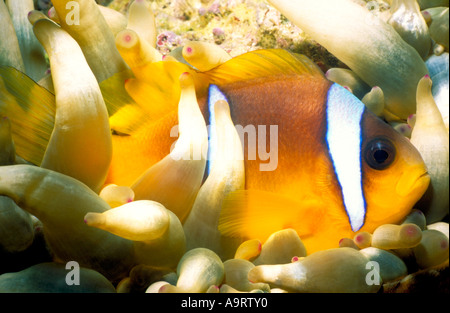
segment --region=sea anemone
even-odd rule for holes
[[[244,292],[380,292],[386,286],[420,270],[448,268],[448,190],[448,5],[448,1],[389,1],[382,7],[363,1],[288,0],[250,1],[174,1],[164,7],[162,1],[111,1],[74,0],[68,10],[66,0],[53,0],[53,8],[48,10],[48,1],[0,1],[0,239],[1,257],[9,258],[29,249],[42,227],[50,263],[38,261],[16,272],[0,267],[0,292]],[[310,253],[296,230],[286,224],[262,241],[258,238],[229,238],[219,228],[221,212],[230,194],[246,188],[245,150],[233,121],[232,103],[220,96],[208,105],[211,125],[206,125],[202,104],[210,84],[227,80],[220,70],[211,78],[209,71],[225,66],[237,67],[242,77],[259,77],[253,70],[251,56],[242,63],[232,63],[237,57],[258,49],[283,47],[294,54],[281,54],[278,61],[312,75],[320,71],[314,61],[326,72],[322,76],[348,90],[387,125],[411,140],[428,168],[432,183],[424,196],[398,224],[382,223],[371,232],[361,231],[331,244],[334,248]],[[63,264],[78,266],[82,285],[74,288],[62,278],[67,271]],[[157,151],[159,137],[154,134],[163,132],[179,138],[163,151]],[[269,52],[262,52],[256,60],[263,64],[261,73],[271,72]],[[207,152],[214,149],[213,159]]]

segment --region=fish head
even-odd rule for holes
[[[343,204],[352,232],[365,231],[372,232],[378,226],[388,223],[400,223],[426,191],[430,181],[425,164],[420,154],[409,140],[385,122],[370,112],[359,99],[344,88],[336,84],[332,84],[328,92],[327,103],[327,125],[326,140],[336,176],[341,192]]]
[[[430,181],[426,166],[420,154],[407,138],[396,131],[389,125],[371,113],[366,109],[362,119],[362,131],[361,160],[362,182],[366,203],[366,218],[363,230],[372,231],[381,224],[401,222],[428,188]]]

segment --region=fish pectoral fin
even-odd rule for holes
[[[130,135],[141,127],[149,119],[148,115],[142,106],[138,105],[128,93],[125,88],[125,82],[129,79],[133,78],[134,76],[130,69],[117,73],[99,84],[110,118],[109,119],[110,126],[113,134],[118,135]]]
[[[294,54],[282,49],[265,49],[250,52],[237,56],[213,69],[207,72],[198,74],[201,76],[205,76],[209,82],[220,86],[221,85],[241,81],[249,80],[261,77],[270,77],[276,75],[307,75],[325,77],[323,73],[318,66],[304,55]]]
[[[116,111],[109,119],[110,127],[113,134],[122,136],[131,135],[135,132],[142,126],[143,126],[147,123],[151,122],[151,119],[141,107],[135,104],[130,103],[125,105]]]
[[[36,165],[40,165],[48,144],[49,139],[53,130],[55,117],[55,95],[35,82],[29,77],[16,69],[11,67],[0,66],[0,116],[6,116],[10,119],[12,127],[11,130],[17,154],[24,159]]]
[[[222,208],[218,228],[222,235],[232,237],[239,237],[249,239],[258,239],[264,241],[273,233],[282,229],[292,228],[295,229],[300,237],[305,237],[313,233],[319,220],[317,216],[321,214],[321,204],[319,201],[307,199],[300,201],[279,194],[258,190],[238,190],[229,194],[225,199]]]
[[[134,101],[127,92],[124,87],[125,81],[129,79],[134,77],[132,71],[128,69],[117,73],[103,81],[99,83],[99,86],[108,111],[109,116],[113,115],[119,110],[123,107],[132,104],[136,105]]]

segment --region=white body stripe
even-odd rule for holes
[[[364,104],[352,94],[344,88],[334,83],[328,92],[327,103],[327,128],[326,139],[337,178],[341,187],[343,198],[345,208],[353,231],[357,231],[363,226],[366,212],[366,206],[362,186],[361,161],[361,145],[362,141],[361,126],[361,121],[364,110]]]
[[[210,85],[209,90],[208,100],[209,120],[209,143],[208,150],[207,167],[206,169],[208,174],[211,172],[212,164],[216,156],[217,150],[217,138],[215,122],[215,115],[214,106],[217,101],[222,100],[228,101],[225,96],[216,85]]]

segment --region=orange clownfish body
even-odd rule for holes
[[[276,50],[263,50],[246,54],[231,60],[207,73],[197,73],[200,78],[209,82],[207,90],[198,88],[199,104],[207,124],[213,126],[211,110],[217,96],[228,101],[233,122],[240,130],[256,130],[257,146],[251,144],[246,132],[247,142],[243,142],[246,184],[246,190],[230,194],[223,208],[218,229],[225,235],[248,239],[257,238],[263,241],[272,233],[283,228],[292,228],[296,230],[304,242],[309,252],[338,246],[339,240],[344,237],[353,238],[356,232],[365,231],[372,232],[377,226],[387,223],[398,223],[408,214],[412,207],[425,191],[429,182],[426,168],[420,155],[407,139],[367,110],[361,102],[348,91],[324,78],[320,70],[305,58],[295,57],[284,51]],[[169,135],[178,118],[174,108],[150,128],[142,128],[142,138],[154,144],[142,149],[143,154],[154,158],[147,166],[166,155],[175,139]],[[126,148],[125,138],[115,138],[116,142],[124,141],[120,149],[121,160],[130,158],[129,164],[139,164],[139,158],[131,153],[133,147]],[[128,166],[114,169],[114,161],[110,173],[111,181],[115,181],[114,177],[125,177]],[[265,155],[259,154],[258,144],[263,139]],[[210,141],[210,151],[215,146]]]
[[[107,183],[130,186],[144,171],[167,155],[175,139],[172,131],[177,122],[177,105],[179,97],[178,76],[185,71],[190,71],[195,78],[198,101],[207,125],[214,127],[211,118],[215,100],[226,99],[230,106],[231,117],[235,125],[245,132],[244,140],[245,189],[231,193],[224,203],[218,227],[223,235],[264,241],[275,231],[286,228],[294,228],[306,246],[308,253],[338,246],[340,238],[351,237],[361,231],[372,232],[380,224],[401,222],[428,187],[429,177],[421,156],[408,140],[367,110],[362,103],[347,90],[327,80],[319,69],[305,57],[294,55],[282,50],[258,50],[235,58],[208,72],[200,73],[175,62],[161,62],[142,69],[144,78],[147,70],[153,77],[143,83],[139,76],[126,81],[125,88],[137,106],[111,108],[114,98],[109,99],[104,91],[105,102],[110,105],[110,120],[113,133],[113,157]],[[215,143],[210,139],[209,152],[213,155]],[[102,92],[107,89],[107,82],[102,86]]]

